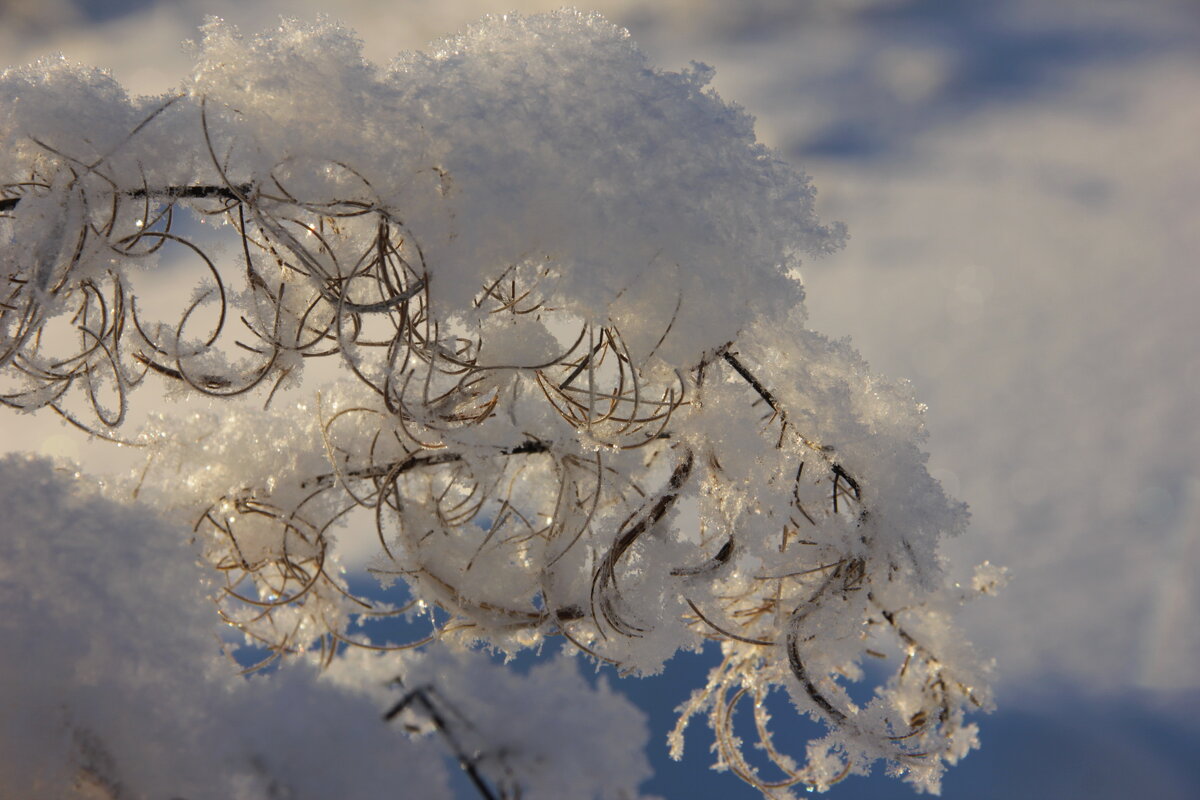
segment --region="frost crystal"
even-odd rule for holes
[[[432,638],[518,651],[551,636],[630,673],[658,672],[676,651],[719,640],[726,658],[686,707],[671,746],[678,753],[688,718],[706,713],[723,764],[776,798],[798,785],[821,789],[882,759],[921,789],[936,790],[942,770],[976,742],[964,712],[988,704],[985,671],[947,622],[956,602],[936,556],[938,540],[965,527],[966,514],[925,471],[921,411],[904,386],[873,377],[851,348],[805,330],[798,257],[840,247],[842,229],[816,222],[808,180],[756,142],[751,119],[707,88],[708,67],[676,74],[653,69],[625,33],[595,15],[567,13],[495,18],[381,71],[363,60],[355,37],[333,24],[291,24],[256,38],[211,21],[196,49],[197,68],[174,95],[131,100],[104,74],[52,61],[0,77],[0,379],[4,404],[22,410],[48,406],[87,430],[134,439],[151,453],[136,488],[143,500],[188,522],[223,583],[221,615],[278,656],[317,649],[330,664],[347,643],[378,647],[348,629],[370,603],[352,595],[331,548],[340,523],[371,518],[378,534],[377,577],[406,584],[417,605],[369,613],[431,612]],[[763,700],[777,687],[829,730],[800,763],[770,744]],[[166,384],[212,408],[152,419],[130,435],[134,388]],[[784,778],[763,777],[744,757],[732,723],[742,700],[753,705],[766,753]],[[867,703],[846,693],[867,655],[888,656],[895,674]],[[483,707],[478,726],[542,747],[535,734],[493,723]],[[163,271],[190,291],[151,286]],[[231,399],[255,396],[262,411]],[[998,581],[982,572],[981,593]]]

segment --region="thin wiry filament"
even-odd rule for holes
[[[262,389],[267,407],[314,361],[334,362],[365,395],[327,414],[319,401],[319,438],[327,464],[280,487],[254,486],[210,501],[194,528],[223,584],[217,604],[223,618],[269,652],[259,667],[292,653],[318,649],[329,660],[342,648],[404,649],[451,637],[530,645],[554,635],[624,671],[637,668],[628,650],[656,635],[655,619],[673,602],[692,642],[719,641],[727,656],[682,714],[677,739],[691,716],[707,713],[722,763],[773,798],[798,784],[822,788],[850,773],[854,760],[843,752],[834,771],[795,765],[773,742],[764,703],[772,687],[791,687],[793,699],[833,731],[878,742],[893,763],[912,764],[948,753],[965,706],[983,703],[885,598],[904,572],[892,555],[879,556],[871,488],[833,447],[804,430],[806,409],[789,407],[761,365],[732,341],[693,364],[666,364],[656,355],[679,317],[684,299],[663,310],[663,332],[647,355],[636,356],[623,322],[574,308],[554,290],[563,268],[549,254],[487,268],[469,309],[449,315],[434,303],[437,272],[401,211],[382,200],[368,176],[343,161],[287,158],[255,181],[241,175],[203,100],[196,121],[208,162],[195,181],[171,185],[117,181],[104,157],[86,162],[39,141],[27,173],[0,187],[0,226],[25,232],[26,215],[48,219],[37,240],[4,243],[0,291],[0,403],[19,410],[49,407],[76,426],[112,440],[127,422],[137,389],[152,382],[224,401]],[[840,666],[821,660],[823,643],[863,637],[862,653],[869,653],[866,630],[904,651],[891,682],[921,699],[920,708],[873,708],[872,728],[838,684]],[[335,527],[359,512],[373,520],[380,555],[371,570],[407,585],[412,602],[393,609],[354,594],[330,555]],[[429,613],[431,628],[407,643],[379,643],[348,631],[357,619]],[[189,298],[148,309],[138,284],[147,269],[183,270],[198,287]],[[784,778],[762,779],[732,727],[736,709],[752,701],[759,748]],[[727,441],[697,435],[688,424],[710,401],[748,423]],[[747,451],[759,459],[741,470],[782,500],[762,503],[729,466]],[[829,608],[849,609],[853,626],[826,631]],[[509,352],[502,342],[527,334],[546,346]],[[122,148],[147,131],[175,97],[131,131]],[[706,504],[697,525],[680,521],[692,500]],[[670,552],[673,563],[654,563],[656,552]]]

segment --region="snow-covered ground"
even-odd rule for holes
[[[1200,173],[1200,7],[1189,0],[926,0],[749,1],[675,0],[649,5],[614,0],[589,4],[627,27],[654,61],[674,70],[696,59],[715,66],[717,90],[758,117],[758,136],[814,176],[822,217],[848,223],[850,246],[805,268],[811,326],[830,336],[849,336],[878,373],[910,378],[929,411],[931,465],[948,490],[972,507],[973,526],[946,553],[962,569],[985,559],[1010,567],[1014,580],[998,600],[973,607],[964,626],[1000,663],[1000,714],[982,721],[984,746],[946,780],[948,797],[1193,797],[1200,793],[1200,774],[1189,756],[1200,742],[1200,531],[1200,361],[1193,310],[1200,305],[1200,227],[1195,223]],[[83,63],[107,67],[132,91],[161,92],[182,76],[190,60],[178,45],[209,12],[251,31],[270,26],[280,13],[306,18],[327,9],[322,2],[24,2],[0,2],[0,62],[19,64],[55,49]],[[436,2],[341,2],[335,15],[361,33],[367,55],[378,61],[456,29],[486,12],[547,10],[557,3],[457,1]],[[85,448],[66,431],[1,418],[4,448],[76,453]],[[835,798],[909,790],[859,781],[834,788]],[[665,779],[653,788],[669,798],[692,791]]]

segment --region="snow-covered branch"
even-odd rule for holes
[[[477,641],[512,653],[553,637],[626,673],[657,673],[676,652],[718,640],[726,657],[685,708],[670,747],[679,755],[688,719],[706,713],[722,764],[775,798],[797,785],[821,789],[882,759],[919,789],[936,789],[942,770],[976,744],[966,712],[989,705],[986,670],[948,624],[961,595],[944,585],[937,541],[965,527],[965,508],[947,499],[923,466],[921,410],[904,387],[872,376],[851,349],[805,329],[798,257],[840,247],[842,229],[817,223],[809,181],[755,141],[751,119],[707,90],[708,67],[677,74],[653,70],[625,34],[595,16],[565,12],[536,18],[500,17],[382,71],[362,61],[354,37],[332,24],[295,25],[252,39],[214,21],[205,30],[194,73],[174,95],[131,100],[105,75],[54,61],[3,74],[0,93],[0,402],[17,410],[51,409],[85,430],[146,448],[134,495],[188,526],[220,579],[220,615],[278,657],[316,651],[335,673],[347,644],[382,650]],[[338,527],[372,517],[380,552],[369,568],[385,583],[403,580],[414,604],[394,609],[353,594],[336,561]],[[761,708],[775,689],[828,729],[799,762],[773,745]],[[427,637],[382,646],[348,630],[363,615],[409,614],[435,608]],[[746,758],[732,722],[741,700],[752,700],[762,746],[780,777],[765,776]],[[894,674],[867,703],[854,703],[845,688],[874,657],[890,659]],[[167,391],[209,404],[197,412],[144,420],[136,400]],[[185,279],[197,286],[187,298],[164,299],[141,285],[161,273]],[[448,733],[425,688],[406,695]],[[439,674],[435,696],[452,697]]]

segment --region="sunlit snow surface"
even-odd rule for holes
[[[931,466],[950,492],[972,504],[972,527],[950,547],[956,564],[989,560],[1010,566],[1014,579],[1000,601],[978,605],[965,625],[973,638],[1000,659],[1001,713],[984,721],[983,747],[948,776],[947,797],[1195,796],[1200,780],[1187,755],[1200,743],[1200,731],[1181,709],[1196,709],[1200,675],[1200,476],[1196,471],[1200,372],[1191,311],[1200,304],[1194,200],[1200,192],[1200,115],[1191,99],[1200,95],[1200,14],[1191,2],[858,2],[691,4],[678,0],[639,10],[631,3],[594,3],[631,32],[655,62],[672,69],[697,59],[717,67],[716,87],[759,118],[758,135],[814,176],[822,218],[845,220],[853,237],[844,252],[804,266],[810,324],[828,335],[849,335],[876,372],[910,378],[929,411]],[[82,63],[108,66],[132,89],[164,90],[189,61],[177,48],[207,10],[253,31],[270,24],[275,13],[315,14],[320,4],[126,4],[128,13],[97,13],[62,2],[0,6],[0,49],[6,62],[23,63],[55,47]],[[364,37],[367,54],[378,60],[458,28],[485,11],[540,10],[554,4],[416,3],[342,3],[337,13]],[[65,432],[8,417],[3,444],[10,449],[84,449]],[[908,791],[857,782],[835,787],[834,797]],[[667,796],[688,796],[684,784],[663,780],[651,789]],[[742,788],[730,778],[720,791],[733,797]],[[1098,773],[1093,762],[1121,765]],[[693,772],[706,761],[697,747]]]

